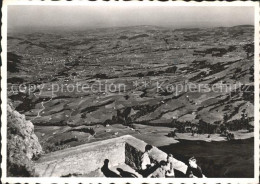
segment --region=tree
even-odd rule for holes
[[[249,58],[251,53],[253,56],[254,52],[254,45],[255,44],[251,43],[249,44],[244,45],[243,49],[244,49],[247,55],[247,58]]]
[[[77,74],[76,72],[75,72],[74,72],[71,74],[73,77],[78,75]]]
[[[92,136],[96,134],[96,133],[92,127],[91,129],[90,127],[89,132]]]
[[[228,133],[227,136],[227,140],[233,140],[234,138],[234,134],[232,133]]]
[[[248,127],[249,122],[248,121],[248,116],[246,112],[245,113],[246,109],[243,109],[241,115],[241,121],[243,128],[246,127]]]
[[[87,118],[86,113],[82,113],[81,116],[81,118],[86,118],[86,116]]]
[[[221,134],[224,134],[227,129],[224,124],[221,124],[220,126],[220,130]]]
[[[225,113],[223,119],[224,123],[226,123],[228,119],[228,117],[227,113]]]

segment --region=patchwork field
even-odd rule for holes
[[[219,139],[222,127],[234,132],[241,130],[245,133],[236,133],[235,138],[243,138],[244,134],[252,136],[252,131],[254,127],[254,45],[253,41],[254,27],[249,25],[232,27],[222,27],[202,29],[175,29],[151,26],[139,26],[101,29],[92,29],[74,32],[63,31],[55,32],[47,32],[9,33],[8,38],[8,98],[13,104],[16,110],[23,114],[36,126],[35,131],[46,152],[113,137],[129,134],[155,145],[161,146],[176,142],[174,138],[166,136],[176,128],[179,136],[190,137],[190,128],[196,126],[201,139],[206,139],[209,133],[213,139]]]

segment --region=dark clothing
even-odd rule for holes
[[[104,164],[101,169],[101,170],[106,177],[121,177],[121,176],[109,169],[108,166],[109,161],[107,158],[104,162]]]
[[[189,166],[187,170],[186,175],[188,177],[192,174],[194,176],[198,178],[202,178],[203,176],[201,168],[198,166],[196,167],[198,168],[194,168]]]
[[[147,169],[143,170],[140,170],[139,172],[145,179],[147,177],[152,173],[158,168],[158,165],[154,165],[156,166],[148,166]]]

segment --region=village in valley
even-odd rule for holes
[[[8,98],[14,109],[25,115],[26,119],[32,122],[37,136],[45,154],[88,143],[92,143],[122,136],[130,135],[167,151],[166,146],[179,143],[181,141],[200,141],[206,144],[239,140],[247,140],[250,144],[245,143],[244,155],[240,156],[247,160],[240,161],[246,163],[251,169],[252,163],[251,154],[253,152],[254,118],[254,27],[250,25],[240,25],[231,27],[195,28],[174,29],[169,27],[151,26],[137,26],[89,29],[74,31],[58,31],[14,32],[8,33],[8,81]],[[229,176],[224,168],[219,174],[225,173],[228,178],[234,172],[231,167]],[[212,171],[217,164],[203,165],[204,169],[210,167]],[[193,85],[192,90],[185,90],[185,86]],[[251,151],[248,157],[247,145]],[[229,154],[233,151],[229,149],[228,153],[221,154]],[[205,173],[212,177],[213,173]],[[246,173],[249,177],[253,173]]]

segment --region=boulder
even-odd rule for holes
[[[7,107],[7,168],[7,172],[8,176],[16,176],[14,177],[22,176],[26,177],[34,175],[34,167],[32,159],[37,158],[42,152],[42,148],[39,142],[37,137],[34,133],[34,128],[33,124],[25,119],[25,116],[14,110],[11,104],[8,104]]]

